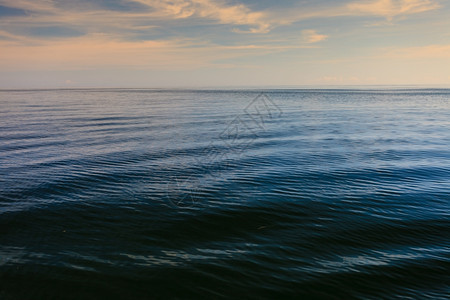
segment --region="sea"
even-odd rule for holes
[[[369,88],[284,89],[99,89],[0,90],[0,299],[383,299],[450,299],[450,88],[373,87]]]

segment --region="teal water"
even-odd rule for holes
[[[336,299],[448,299],[450,289],[450,89],[298,90],[149,90],[91,89],[87,90],[30,90],[0,91],[0,299],[284,299],[289,298]]]

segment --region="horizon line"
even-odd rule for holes
[[[328,85],[295,85],[251,86],[253,85],[245,86],[171,86],[149,87],[129,87],[125,86],[121,87],[100,86],[94,87],[84,86],[64,87],[14,87],[0,88],[0,91],[34,91],[57,90],[99,90],[103,89],[116,90],[247,90],[272,90],[283,89],[287,90],[291,89],[314,90],[353,89],[387,88],[398,89],[406,88],[413,89],[450,89],[450,84],[374,84],[336,85],[330,84]]]

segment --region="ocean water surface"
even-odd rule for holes
[[[18,90],[0,91],[0,299],[299,299],[450,299],[450,89],[379,89],[305,90],[185,90],[141,89]]]

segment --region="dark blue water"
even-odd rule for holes
[[[262,299],[306,298],[321,299],[368,299],[391,298],[414,299],[449,299],[450,289],[450,90],[440,89],[373,90],[266,90],[211,91],[165,90],[72,90],[0,91],[0,299],[222,299],[229,298]]]

